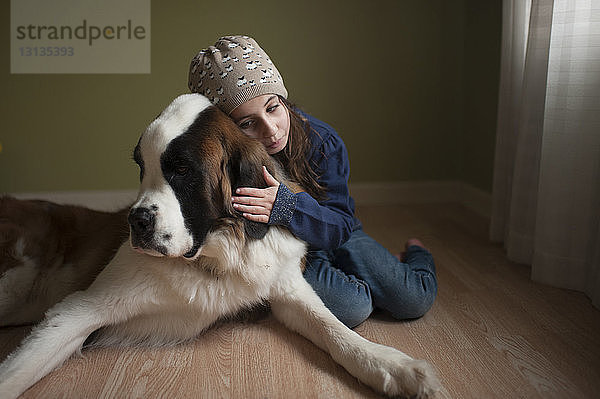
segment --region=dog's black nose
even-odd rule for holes
[[[129,223],[134,233],[140,235],[144,235],[150,232],[154,229],[154,223],[155,219],[154,214],[151,213],[149,209],[145,208],[135,208],[130,211],[128,218]]]

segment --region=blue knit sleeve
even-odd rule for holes
[[[321,249],[333,249],[338,247],[348,239],[351,233],[360,224],[354,215],[354,203],[348,191],[349,165],[348,154],[344,143],[331,127],[313,118],[310,122],[314,129],[318,131],[319,135],[315,137],[314,149],[310,164],[315,166],[319,183],[326,188],[326,199],[320,202],[315,199],[305,192],[293,194],[284,184],[280,185],[271,215],[269,223],[283,225],[287,227],[299,238],[307,242],[312,248]]]
[[[296,208],[297,197],[293,194],[285,184],[281,183],[279,187],[270,217],[269,224],[282,225],[288,226],[290,223],[294,212]]]

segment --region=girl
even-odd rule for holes
[[[269,153],[283,165],[291,179],[301,184],[305,192],[294,194],[283,184],[277,181],[263,168],[267,188],[239,188],[232,199],[234,207],[250,220],[287,227],[292,233],[309,244],[309,249],[304,276],[330,310],[347,326],[355,327],[367,318],[375,307],[387,310],[397,319],[420,318],[432,305],[437,292],[437,281],[432,256],[419,240],[411,239],[406,244],[406,252],[401,256],[393,255],[365,233],[354,213],[354,202],[348,191],[349,159],[344,143],[332,127],[295,107],[287,99],[288,94],[280,74],[269,57],[252,38],[245,36],[226,36],[194,57],[190,65],[189,84],[190,90],[204,95],[231,117],[245,134],[260,141]]]

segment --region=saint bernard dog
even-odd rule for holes
[[[178,97],[152,122],[142,135],[134,151],[134,158],[140,169],[141,184],[137,200],[128,213],[117,216],[129,222],[129,237],[88,287],[72,293],[50,308],[43,319],[15,351],[0,364],[0,398],[15,398],[82,348],[85,341],[93,338],[95,345],[167,345],[191,340],[220,319],[263,303],[268,303],[276,319],[313,342],[363,383],[386,395],[424,398],[433,396],[440,386],[435,375],[426,361],[416,360],[393,348],[370,342],[345,326],[329,311],[301,274],[306,244],[281,227],[248,221],[233,209],[230,196],[237,187],[265,187],[262,171],[263,164],[275,178],[288,184],[281,168],[256,140],[246,137],[228,117],[200,94],[187,94]],[[110,238],[99,234],[94,238],[120,240],[118,224],[105,229],[118,236]],[[0,303],[8,303],[7,290],[2,290]],[[0,281],[10,276],[10,268],[0,276]],[[0,306],[0,319],[10,313]],[[16,247],[24,244],[16,239]],[[105,243],[96,242],[96,248]]]

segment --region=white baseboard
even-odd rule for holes
[[[490,220],[492,211],[492,194],[463,182],[458,182],[460,194],[459,202],[466,207]]]
[[[358,183],[350,184],[350,191],[357,205],[388,205],[418,203],[460,203],[481,215],[489,218],[491,214],[491,194],[459,181],[418,181],[416,182],[390,182]],[[82,205],[99,210],[113,211],[129,205],[135,200],[138,191],[132,190],[116,190],[114,191],[81,191],[24,193],[10,194],[18,198],[27,199],[42,199],[64,204]]]
[[[114,211],[130,205],[133,203],[137,195],[137,190],[122,190],[100,191],[91,190],[89,191],[79,191],[47,192],[15,193],[9,195],[21,199],[39,199],[56,202],[60,204],[64,204],[84,206],[94,209],[104,211]]]

